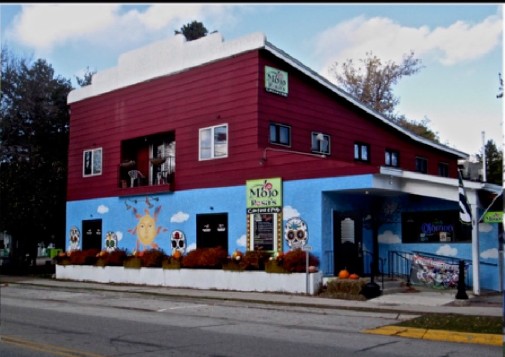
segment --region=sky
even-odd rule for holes
[[[448,3],[444,4],[396,3],[363,4],[357,3],[105,3],[101,4],[91,3],[1,3],[0,8],[1,43],[20,58],[45,59],[53,68],[56,74],[68,79],[77,87],[75,76],[82,77],[86,70],[99,71],[116,66],[120,54],[175,35],[174,31],[195,20],[203,23],[209,32],[218,31],[225,40],[233,40],[255,32],[263,32],[269,42],[335,83],[335,78],[328,69],[351,58],[356,63],[370,53],[380,58],[383,63],[390,61],[400,64],[404,55],[413,52],[415,57],[421,60],[421,69],[413,75],[401,78],[393,87],[395,96],[400,100],[395,112],[415,121],[425,121],[430,129],[437,133],[442,143],[471,155],[480,153],[484,141],[493,140],[499,150],[504,146],[503,99],[496,98],[500,88],[499,73],[503,73],[503,5],[499,3]]]

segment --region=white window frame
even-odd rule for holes
[[[324,134],[320,132],[312,132],[311,137],[311,150],[313,153],[317,153],[326,155],[330,155],[331,153],[331,144],[330,136],[326,134]],[[326,143],[326,150],[324,147]]]
[[[82,173],[83,177],[90,177],[95,176],[102,175],[103,152],[102,147],[98,147],[100,148],[88,149],[83,151],[83,169]],[[90,160],[87,163],[87,157]]]
[[[221,124],[213,126],[199,129],[199,161],[225,158],[228,157],[228,151],[229,135],[228,124]],[[222,144],[216,143],[216,129],[225,127],[226,138]],[[223,154],[219,154],[217,149],[218,145],[222,145]],[[204,150],[209,150],[209,155],[202,155]],[[208,144],[205,142],[208,141]]]

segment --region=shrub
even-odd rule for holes
[[[142,252],[138,254],[139,259],[140,257],[142,267],[160,267],[162,266],[162,262],[166,255],[161,249],[150,249]]]
[[[123,264],[127,256],[127,254],[126,250],[122,250],[118,249],[111,252],[103,251],[102,251],[98,254],[98,258],[96,264],[98,266],[123,266]]]
[[[217,247],[213,248],[198,248],[187,253],[184,257],[181,262],[181,267],[188,268],[197,268],[218,269],[223,267],[227,260],[228,255],[226,250],[221,247]]]
[[[288,251],[288,252],[283,255],[282,264],[283,268],[290,272],[306,272],[306,252],[299,248]],[[319,267],[319,259],[315,256],[309,253],[309,266],[314,266]]]
[[[91,249],[70,251],[70,252],[57,255],[54,259],[55,259],[56,264],[67,265],[94,265],[97,260],[97,255],[101,250],[93,248]]]
[[[182,257],[177,258],[173,256],[166,256],[162,261],[162,268],[165,269],[180,269],[181,267]]]

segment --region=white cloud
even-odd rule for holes
[[[12,30],[12,34],[17,41],[27,46],[42,50],[49,50],[56,45],[63,43],[70,39],[82,37],[99,33],[114,23],[120,5],[112,4],[99,5],[81,4],[45,4],[41,5],[23,5],[21,12],[16,19]]]
[[[452,248],[450,245],[446,244],[442,246],[436,251],[437,256],[438,255],[447,256],[456,256],[458,251],[457,248]]]
[[[484,251],[480,254],[481,258],[486,259],[498,259],[498,249],[494,248]]]
[[[101,214],[105,214],[105,213],[109,212],[109,208],[107,206],[103,205],[99,205],[97,209],[97,212]]]
[[[116,231],[115,233],[118,240],[119,241],[121,241],[123,237],[123,233],[120,231]]]
[[[11,28],[7,31],[9,37],[20,44],[33,48],[37,51],[50,51],[57,46],[75,42],[79,40],[85,40],[91,43],[116,47],[128,43],[136,44],[145,43],[147,37],[164,38],[168,35],[173,35],[175,30],[194,20],[205,22],[206,29],[211,32],[212,28],[207,27],[207,23],[235,23],[234,16],[228,5],[204,4],[165,4],[161,3],[152,5],[120,4],[49,4],[23,5]]]
[[[491,224],[485,223],[479,223],[479,232],[487,233],[488,232],[492,231],[493,228]]]
[[[189,218],[189,214],[179,211],[171,217],[170,222],[175,223],[181,223],[187,221]]]
[[[247,243],[246,235],[242,235],[236,242],[238,246],[245,247],[246,247],[246,241]]]
[[[399,236],[395,234],[391,231],[389,230],[387,230],[378,236],[378,239],[379,243],[388,244],[396,244],[401,243],[401,240]]]
[[[287,221],[288,220],[291,218],[300,216],[300,214],[296,209],[291,206],[287,206],[283,207],[283,220]]]
[[[191,243],[193,244],[188,245],[186,251],[187,252],[189,252],[196,249],[196,243]]]
[[[438,27],[432,30],[426,26],[414,27],[409,27],[401,25],[388,18],[380,17],[367,18],[363,16],[356,17],[328,29],[318,35],[315,40],[315,53],[321,59],[322,67],[322,74],[332,78],[328,73],[328,67],[336,62],[342,63],[348,59],[358,60],[364,58],[367,52],[371,52],[382,60],[400,63],[404,55],[414,50],[415,58],[423,58],[423,63],[436,61],[444,65],[453,65],[465,61],[475,60],[487,54],[501,44],[502,36],[502,18],[498,15],[493,15],[476,24],[470,24],[459,21],[447,27]]]

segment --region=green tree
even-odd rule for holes
[[[83,77],[75,76],[75,77],[77,84],[81,87],[89,85],[92,83],[92,78],[95,73],[96,75],[96,70],[90,70],[89,66],[87,66],[85,71],[83,75]]]
[[[438,142],[439,138],[437,134],[428,128],[429,119],[425,118],[421,121],[407,120],[404,115],[395,113],[396,108],[399,103],[399,98],[393,94],[393,87],[398,83],[401,78],[415,74],[422,68],[420,59],[414,57],[414,51],[408,54],[403,56],[402,62],[398,64],[392,61],[389,61],[385,63],[371,52],[367,52],[364,58],[360,59],[355,63],[351,58],[340,64],[337,62],[330,67],[330,73],[332,73],[340,86],[359,101],[385,116],[395,123],[416,134],[424,137],[430,140]]]
[[[64,243],[65,211],[69,118],[67,96],[72,88],[69,80],[56,76],[52,67],[43,58],[35,61],[17,58],[6,48],[2,48],[1,57],[0,142],[0,229],[5,230],[21,243],[19,248],[31,246],[43,240],[48,241],[54,239],[56,244]]]
[[[201,21],[199,22],[195,20],[190,23],[183,25],[180,30],[176,30],[174,31],[176,35],[179,34],[183,34],[188,42],[189,41],[190,41],[198,39],[207,35],[208,31]],[[217,31],[213,31],[212,33],[216,32]]]
[[[503,155],[502,151],[498,150],[497,146],[493,140],[488,140],[484,147],[485,152],[486,168],[486,181],[493,184],[502,185],[503,177]],[[477,159],[481,162],[483,158],[481,154],[477,154]]]

